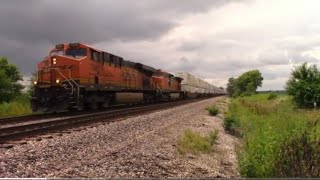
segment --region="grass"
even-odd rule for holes
[[[182,154],[191,153],[195,154],[202,153],[207,153],[211,151],[212,149],[212,147],[216,141],[218,135],[218,131],[216,130],[209,132],[210,133],[206,136],[201,136],[200,134],[189,129],[186,129],[183,134],[178,141],[178,147],[177,145],[178,151]]]
[[[31,114],[32,112],[30,108],[29,97],[27,94],[23,94],[15,98],[12,102],[6,103],[1,103],[0,106],[0,117],[4,117],[19,116]]]
[[[289,96],[278,94],[277,96],[266,94],[259,94],[249,97],[243,97],[232,99],[228,112],[225,116],[225,120],[224,125],[226,130],[233,134],[241,135],[243,144],[242,148],[239,152],[239,161],[241,174],[246,177],[314,177],[320,175],[320,112],[316,110],[297,109],[293,104]]]
[[[213,106],[210,106],[205,109],[209,112],[209,113],[211,116],[215,116],[219,113],[219,109],[217,107]]]

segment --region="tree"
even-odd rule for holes
[[[233,93],[233,85],[234,81],[233,83],[234,79],[233,77],[232,77],[228,79],[227,87],[226,90],[228,94],[228,96],[232,97]]]
[[[262,75],[259,70],[250,70],[252,71],[247,71],[237,78],[229,78],[229,80],[227,86],[227,91],[229,95],[230,96],[234,96],[234,97],[242,95],[248,95],[255,94],[258,87],[261,87],[262,85],[263,78]]]
[[[307,62],[300,65],[295,67],[294,67],[293,71],[292,71],[289,79],[286,83],[286,89],[289,95],[292,95],[295,102],[299,107],[303,107],[307,108],[314,107],[314,105],[320,106],[320,72],[316,65],[312,65],[308,66]]]
[[[15,65],[9,64],[7,58],[3,57],[0,57],[0,102],[7,102],[11,100],[21,93],[22,88],[23,90],[23,85],[21,85],[21,84],[17,82],[23,79],[18,69]]]
[[[33,72],[32,74],[31,72],[31,75],[28,81],[30,82],[29,85],[26,86],[26,90],[27,94],[32,95],[32,93],[34,90],[34,81],[38,80],[37,79],[37,72]]]

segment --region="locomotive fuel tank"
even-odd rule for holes
[[[180,93],[170,93],[170,99],[172,100],[176,100],[180,98]]]
[[[124,92],[120,92],[115,94],[115,100],[117,104],[131,103],[135,103],[142,102],[143,100],[143,93],[130,93]]]

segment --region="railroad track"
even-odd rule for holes
[[[89,111],[83,112],[85,111],[75,112],[68,112],[52,113],[48,113],[36,114],[21,116],[14,117],[0,118],[0,127],[2,126],[9,125],[34,121],[51,118],[56,118],[69,116],[73,116],[78,115],[91,113],[102,112],[101,110],[91,110],[88,112]],[[110,106],[108,109],[108,110],[124,108],[125,108],[129,106],[120,105],[116,105],[114,106]],[[139,106],[141,106],[140,104]],[[105,109],[104,111],[106,111]]]
[[[125,117],[152,112],[156,110],[165,109],[190,103],[198,101],[203,99],[197,99],[178,101],[169,102],[142,106],[125,108],[116,109],[112,109],[107,111],[85,114],[75,115],[62,117],[58,117],[48,116],[49,118],[45,118],[41,119],[31,120],[20,122],[20,120],[12,120],[12,123],[0,126],[0,144],[10,143],[14,141],[23,139],[29,137],[46,134],[51,132],[55,132],[72,128],[88,125],[93,123],[102,122],[106,122],[108,123],[120,120]],[[47,117],[45,115],[41,117]],[[40,116],[36,118],[40,118]]]

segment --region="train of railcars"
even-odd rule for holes
[[[192,98],[207,96],[217,96],[224,95],[226,94],[225,90],[219,88],[195,76],[187,72],[179,72],[175,73],[175,76],[179,77],[184,80],[181,81],[181,89],[187,97]]]
[[[43,59],[37,66],[37,74],[33,90],[31,101],[31,107],[33,111],[57,112],[68,110],[96,109],[110,106],[116,104],[132,104],[144,102],[151,102],[166,101],[210,95],[216,95],[220,92],[213,90],[217,88],[201,80],[198,85],[193,84],[193,89],[188,87],[190,80],[180,75],[174,75],[146,65],[123,59],[122,57],[109,53],[81,43],[67,43],[63,44],[59,44],[50,50],[49,56]]]

